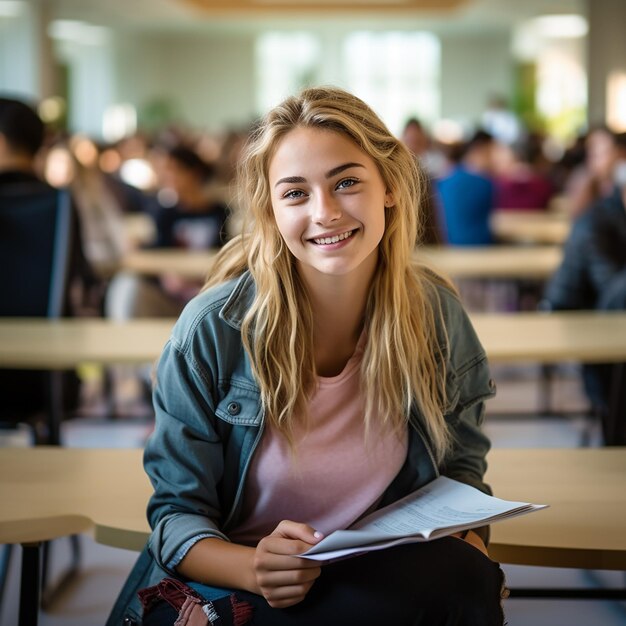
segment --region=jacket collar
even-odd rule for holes
[[[241,329],[242,322],[252,303],[256,294],[256,287],[252,276],[249,271],[245,271],[237,280],[233,289],[219,313],[220,318],[232,327],[237,330]]]

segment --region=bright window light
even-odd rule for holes
[[[607,83],[607,109],[606,113],[607,125],[615,132],[621,133],[626,131],[626,72],[621,71],[619,72],[613,72],[609,75]]]
[[[14,0],[0,0],[0,18],[5,17],[9,18],[12,17],[16,17],[20,15],[24,12],[26,7],[26,3],[22,1]]]
[[[102,45],[107,43],[110,38],[110,32],[108,28],[93,25],[85,22],[73,20],[55,20],[49,26],[48,33],[53,39],[69,41],[86,45]]]
[[[257,104],[259,111],[266,112],[285,98],[312,84],[316,73],[318,60],[320,53],[320,47],[318,39],[311,34],[303,32],[289,33],[267,32],[258,38],[256,54],[258,83],[257,92]]]
[[[584,37],[588,31],[588,25],[587,21],[582,15],[545,15],[533,19],[532,22],[536,28],[539,35],[549,38],[575,38]]]
[[[332,64],[335,76],[342,77],[332,82],[361,97],[377,112],[393,132],[399,135],[407,119],[417,117],[428,126],[440,116],[440,41],[434,34],[422,32],[381,32],[353,31],[339,40],[336,54],[332,48],[322,51],[320,41],[310,32],[285,33],[267,32],[260,37],[257,45],[258,107],[261,112],[267,111],[285,97],[296,93],[305,87],[316,83],[321,73],[319,63]]]
[[[440,117],[440,41],[434,34],[422,32],[354,32],[346,38],[344,49],[344,72],[348,89],[366,101],[382,118],[394,133],[399,134],[408,118],[415,116],[428,125]]]

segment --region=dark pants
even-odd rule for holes
[[[502,626],[504,621],[501,605],[504,577],[498,565],[465,541],[455,538],[446,538],[432,542],[406,545],[375,552],[326,565],[304,601],[287,609],[272,609],[262,597],[243,591],[235,591],[236,600],[251,603],[254,614],[248,624],[264,626],[347,626],[351,625],[438,626]],[[144,618],[144,626],[172,626],[178,613],[165,602],[159,602]],[[230,594],[212,603],[220,619],[214,622],[216,626],[232,626]]]

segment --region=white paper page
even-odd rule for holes
[[[419,535],[411,535],[411,536],[392,539],[359,547],[340,548],[332,550],[325,550],[320,553],[314,553],[312,554],[310,550],[300,556],[309,560],[322,561],[333,561],[370,552],[384,549],[402,544],[424,542],[428,540]]]
[[[376,512],[353,525],[350,530],[359,529],[389,535],[401,535],[430,532],[438,528],[463,525],[483,520],[522,507],[526,507],[528,503],[502,500],[486,494],[470,486],[448,478],[442,475],[416,492]]]
[[[317,560],[334,558],[399,544],[427,539],[437,529],[445,528],[446,532],[438,534],[449,534],[470,527],[475,527],[502,515],[512,516],[544,507],[521,502],[506,501],[485,494],[472,487],[445,477],[439,477],[424,487],[397,502],[374,513],[355,524],[348,530],[336,531],[302,555]]]

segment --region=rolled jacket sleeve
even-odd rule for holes
[[[155,490],[148,504],[148,518],[153,530],[149,545],[154,558],[162,568],[166,569],[179,558],[181,547],[202,536],[211,536],[228,539],[219,529],[222,514],[217,488],[224,470],[222,443],[214,427],[215,416],[209,380],[198,368],[190,366],[186,357],[171,340],[165,348],[158,365],[154,401],[156,421],[154,431],[147,443],[144,455],[144,466]]]

